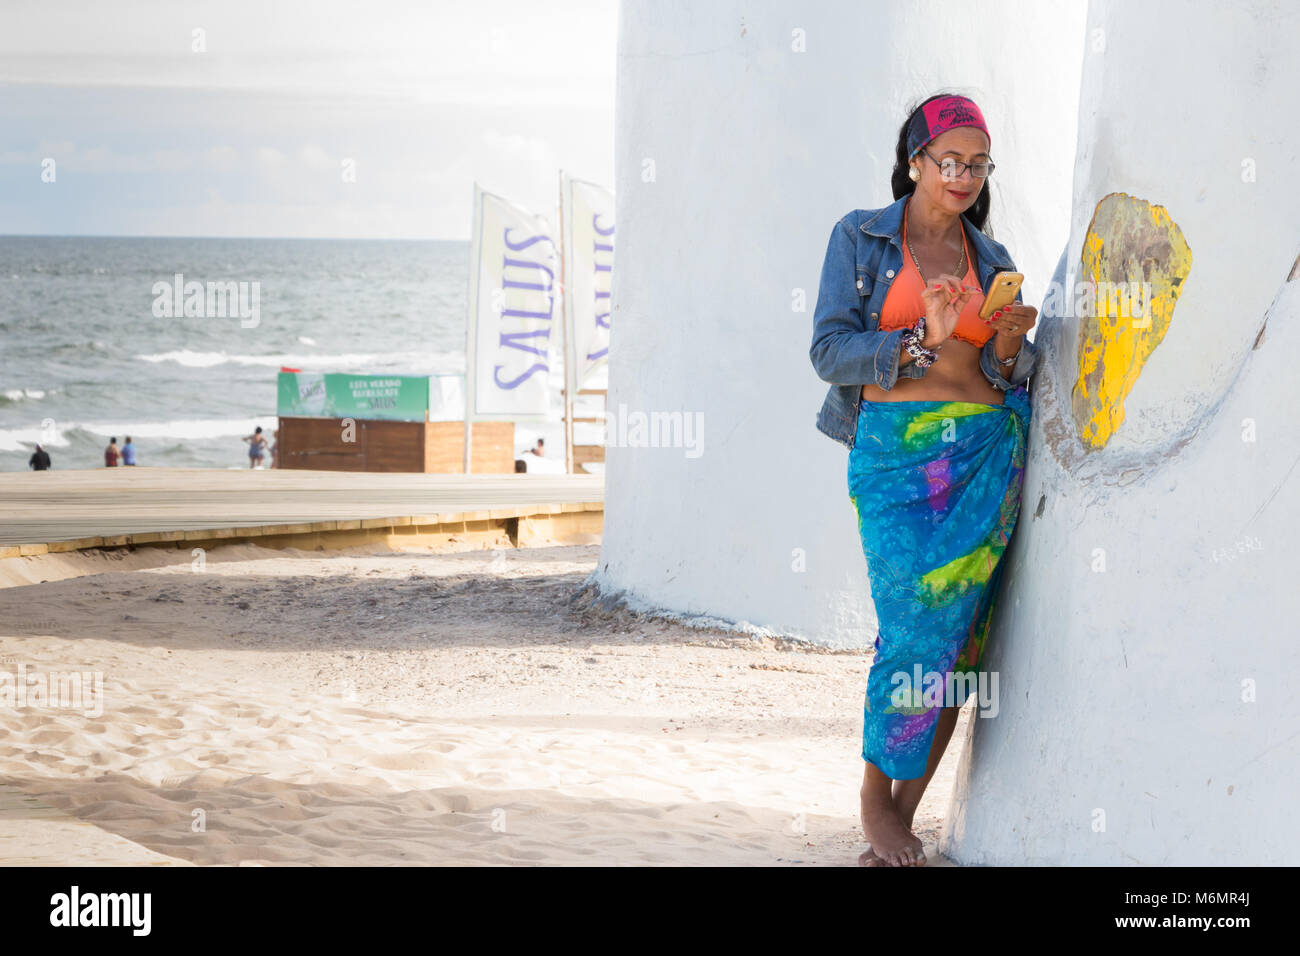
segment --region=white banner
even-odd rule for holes
[[[468,302],[466,420],[545,419],[549,406],[549,355],[558,286],[556,245],[548,222],[496,195],[474,186],[474,220]]]
[[[607,368],[611,317],[610,296],[614,251],[614,195],[599,185],[569,177],[562,173],[562,228],[564,248],[566,293],[563,298],[569,353],[566,357],[566,382],[572,396],[586,386],[598,369]]]
[[[465,376],[457,374],[430,375],[429,388],[429,421],[463,421],[465,417]]]

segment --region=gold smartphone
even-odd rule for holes
[[[979,315],[981,319],[988,319],[993,312],[1013,303],[1023,281],[1023,274],[1016,272],[999,272],[993,277],[990,289],[980,310]]]

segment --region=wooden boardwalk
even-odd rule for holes
[[[0,549],[97,538],[111,538],[221,529],[311,525],[326,522],[354,522],[402,517],[424,519],[462,515],[543,514],[574,510],[600,510],[604,494],[603,475],[481,475],[395,474],[284,470],[145,469],[121,468],[37,473],[0,473]]]

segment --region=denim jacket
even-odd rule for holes
[[[900,377],[919,378],[927,371],[913,362],[898,366],[902,329],[879,331],[879,318],[890,284],[903,265],[901,227],[906,195],[889,206],[873,210],[854,210],[843,217],[832,230],[821,274],[818,298],[814,313],[810,357],[818,376],[832,384],[816,419],[816,429],[853,449],[862,385],[872,382],[889,391]],[[989,383],[1005,391],[1029,381],[1037,360],[1037,349],[1026,336],[1009,377],[1004,377],[995,352],[995,338],[990,338],[981,351],[980,366]],[[986,295],[998,271],[1016,271],[1013,261],[1005,247],[979,231],[963,215],[960,220],[977,259],[979,282]]]

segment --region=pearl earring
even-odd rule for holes
[[[915,166],[911,166],[909,173],[909,179],[913,182],[919,182],[920,176],[919,170]]]

